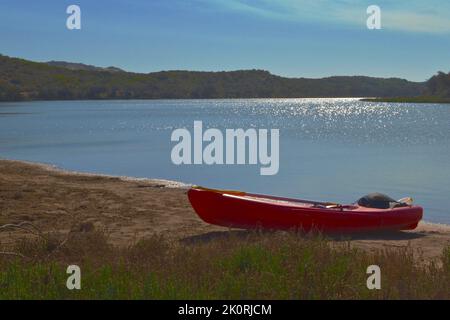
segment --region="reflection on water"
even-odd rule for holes
[[[402,104],[361,102],[355,99],[245,99],[241,100],[165,100],[143,101],[88,101],[0,103],[0,157],[51,163],[69,169],[110,174],[171,179],[214,187],[243,189],[248,191],[332,201],[352,202],[362,195],[374,191],[384,192],[396,197],[411,196],[426,209],[425,218],[430,221],[450,223],[450,210],[446,209],[450,191],[450,110],[448,105],[430,104]],[[182,126],[192,130],[194,120],[202,120],[205,128],[280,128],[280,170],[277,176],[259,176],[259,166],[174,166],[169,157],[173,145],[170,141],[171,131]]]

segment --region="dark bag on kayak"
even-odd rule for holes
[[[359,199],[357,203],[361,206],[371,208],[386,209],[399,207],[408,206],[406,203],[404,203],[397,201],[386,195],[379,193],[371,193]]]

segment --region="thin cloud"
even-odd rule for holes
[[[332,0],[229,0],[197,0],[205,5],[214,6],[219,9],[271,19],[290,21],[296,21],[339,24],[365,27],[365,22],[367,18],[366,9],[369,5],[375,4],[381,6],[382,28],[388,30],[429,33],[450,33],[450,2],[446,1],[431,0],[424,3],[417,0],[413,0],[402,2],[398,1],[394,2],[385,0],[379,1]]]

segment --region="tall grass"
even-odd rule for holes
[[[15,257],[0,257],[0,299],[450,299],[450,248],[444,251],[440,260],[428,263],[418,263],[411,250],[407,248],[369,253],[352,248],[346,243],[331,246],[321,237],[300,235],[295,233],[260,233],[256,232],[214,237],[208,240],[179,243],[155,236],[128,248],[111,247],[101,233],[90,232],[75,235],[62,247],[57,249],[45,242],[25,240],[16,246],[15,250],[28,257],[28,261]],[[81,290],[70,291],[66,287],[66,269],[69,264],[75,264],[81,267]],[[381,290],[368,290],[366,268],[373,263],[381,267]]]

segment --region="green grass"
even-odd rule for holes
[[[116,248],[108,245],[104,236],[96,232],[75,234],[62,248],[58,249],[48,243],[25,240],[14,249],[30,259],[0,256],[0,299],[439,299],[450,299],[450,248],[444,251],[440,260],[428,263],[418,263],[411,250],[407,248],[369,253],[351,248],[347,242],[332,246],[323,238],[316,236],[306,236],[293,233],[245,233],[239,236],[233,235],[192,243],[175,242],[156,237],[145,240],[129,248]],[[81,290],[70,291],[66,287],[66,269],[69,264],[78,264],[81,268]],[[381,267],[381,290],[368,290],[366,286],[366,268],[374,263]]]

